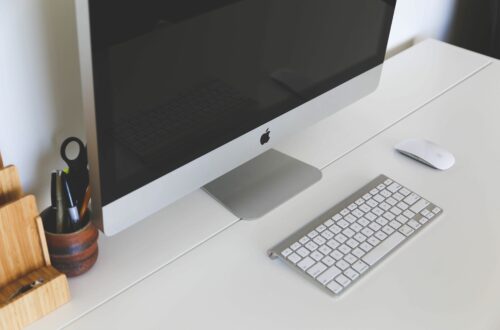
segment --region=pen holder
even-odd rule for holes
[[[98,231],[90,220],[90,212],[87,212],[83,220],[83,227],[75,232],[67,233],[53,233],[54,229],[49,225],[53,222],[50,221],[52,209],[49,207],[42,212],[41,214],[45,227],[45,234],[49,252],[50,258],[54,267],[69,277],[74,277],[82,274],[88,271],[96,262],[98,255],[98,247],[97,245]]]

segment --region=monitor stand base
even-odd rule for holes
[[[203,189],[239,218],[247,220],[257,219],[291,198],[321,179],[321,170],[273,149],[266,152],[204,186]]]

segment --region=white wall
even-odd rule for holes
[[[0,0],[0,150],[6,163],[15,163],[20,170],[25,190],[34,193],[38,199],[40,208],[49,204],[49,178],[51,170],[65,166],[58,156],[58,149],[61,142],[66,136],[73,135],[83,137],[81,102],[74,8],[73,0]],[[389,43],[389,54],[409,46],[413,40],[418,40],[428,37],[446,39],[450,20],[456,0],[398,0],[397,7]]]

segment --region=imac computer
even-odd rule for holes
[[[80,60],[94,220],[106,235],[113,235],[201,187],[241,219],[256,219],[320,179],[322,174],[318,169],[272,149],[275,142],[330,115],[374,91],[378,84],[396,1],[390,0],[76,0]]]

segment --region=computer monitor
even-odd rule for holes
[[[319,170],[270,149],[275,142],[332,114],[375,90],[385,53],[396,0],[76,0],[83,100],[86,122],[94,220],[106,235],[113,235],[201,187],[243,219],[258,217],[319,179],[321,175]],[[326,95],[329,100],[328,105],[318,101]]]

